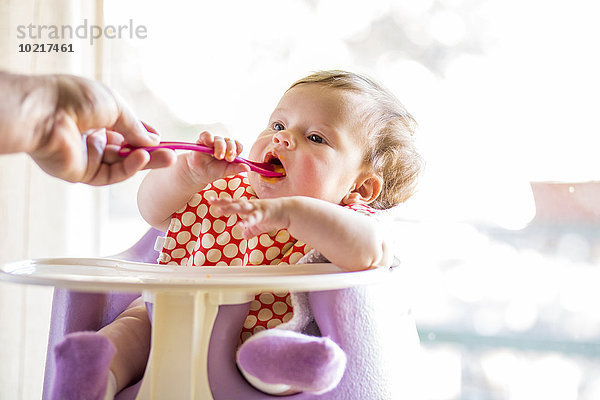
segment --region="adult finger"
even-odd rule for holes
[[[89,174],[86,174],[86,183],[97,186],[111,184],[123,181],[129,178],[142,169],[160,168],[172,165],[176,160],[176,155],[174,151],[167,149],[162,149],[154,151],[150,153],[145,150],[141,149],[134,150],[125,157],[120,156],[118,153],[120,146],[111,144],[106,145],[103,149],[103,153],[99,153],[99,149],[102,147],[100,134],[105,132],[98,131],[88,137],[88,168]]]
[[[154,151],[150,152],[150,161],[142,169],[149,169],[162,168],[167,167],[175,163],[177,156],[174,150],[167,149],[161,149]]]
[[[145,165],[143,169],[161,168],[169,166],[175,162],[177,157],[175,151],[168,149],[158,149],[150,152],[150,160],[147,165]],[[121,145],[109,144],[106,147],[102,161],[107,164],[114,164],[122,161],[133,152],[128,153],[127,156],[120,156]],[[142,149],[136,149],[139,151],[146,151]],[[107,140],[110,142],[110,138]]]
[[[91,181],[87,182],[91,185],[99,186],[111,184],[123,181],[129,178],[142,169],[150,160],[150,156],[148,152],[144,150],[135,150],[129,154],[126,158],[121,161],[112,164],[102,163],[98,168],[97,173]]]
[[[115,131],[107,130],[106,129],[107,144],[110,145],[115,145],[122,146],[125,142],[123,136],[119,133]]]
[[[144,124],[139,120],[135,116],[128,106],[118,95],[113,93],[118,109],[118,116],[116,122],[112,128],[121,134],[127,143],[136,146],[146,146],[157,145],[160,140],[158,135],[155,130],[151,131],[147,130]]]
[[[158,134],[157,130],[147,123],[143,121],[141,121],[141,122],[147,131],[153,133]]]
[[[80,180],[85,183],[92,181],[97,174],[102,163],[107,143],[106,129],[98,129],[85,132],[83,135],[87,151],[87,156],[85,164],[85,170]]]
[[[46,173],[71,182],[79,182],[85,171],[85,160],[86,156],[80,132],[72,118],[65,111],[58,111],[55,116],[52,128],[48,134],[45,144],[41,147],[30,153],[31,157]]]

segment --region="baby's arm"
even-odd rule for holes
[[[220,178],[249,170],[248,165],[229,163],[242,152],[242,145],[238,142],[230,139],[212,135],[208,132],[202,132],[197,142],[214,148],[213,156],[198,152],[191,152],[180,155],[174,165],[168,168],[156,169],[149,172],[143,181],[138,192],[138,207],[143,218],[152,226],[163,231],[168,228],[172,214],[186,204],[193,195],[202,189],[208,184]]]
[[[250,238],[259,234],[277,229],[287,229],[292,236],[310,245],[324,255],[328,260],[342,268],[349,270],[362,270],[370,267],[387,266],[393,261],[391,252],[376,224],[375,220],[359,213],[325,201],[307,197],[295,196],[274,199],[248,200],[215,199],[210,202],[224,214],[238,213],[244,220],[240,223],[245,238]]]

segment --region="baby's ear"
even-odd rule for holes
[[[359,176],[350,190],[342,200],[341,204],[344,205],[360,203],[364,204],[368,204],[374,201],[378,197],[381,192],[383,184],[383,179],[374,173],[364,173]]]

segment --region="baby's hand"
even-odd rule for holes
[[[187,158],[191,176],[193,177],[195,181],[209,183],[223,177],[249,171],[249,167],[244,164],[231,162],[244,150],[242,144],[235,140],[213,135],[205,130],[199,136],[197,143],[207,146],[213,147],[214,151],[212,155],[199,152],[192,152],[188,154]]]
[[[208,200],[214,208],[214,212],[219,216],[234,214],[238,214],[243,220],[237,224],[242,230],[243,238],[248,239],[257,236],[262,233],[280,229],[286,229],[289,225],[289,220],[285,208],[285,198],[269,199],[255,199],[251,200],[243,199],[213,198]]]

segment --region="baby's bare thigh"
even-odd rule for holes
[[[110,324],[101,329],[100,333],[105,335],[112,339],[118,346],[122,340],[131,344],[138,342],[146,342],[150,334],[151,325],[144,301],[140,297],[131,302],[127,308]]]

